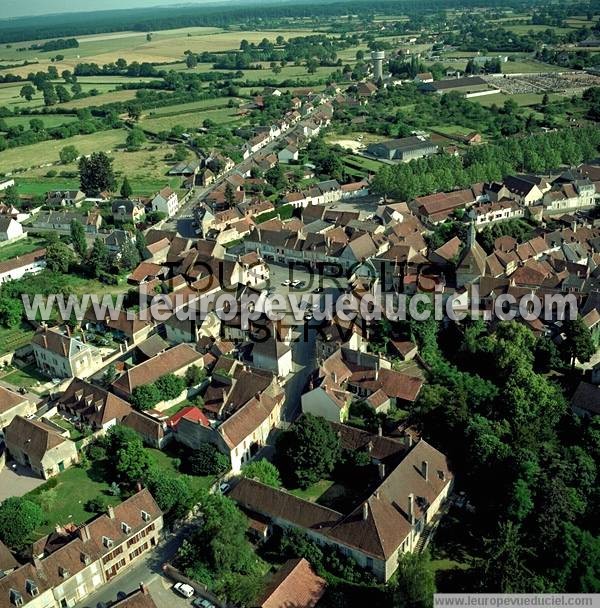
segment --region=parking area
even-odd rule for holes
[[[11,467],[14,463],[10,460],[0,472],[0,502],[12,496],[21,496],[43,484],[44,480],[34,475],[31,470],[16,463],[15,468]]]

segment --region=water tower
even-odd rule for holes
[[[373,72],[374,80],[377,81],[383,77],[383,63],[385,56],[385,51],[372,51],[371,57],[373,64]]]

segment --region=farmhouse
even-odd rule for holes
[[[0,284],[10,280],[17,280],[28,274],[36,274],[42,271],[46,266],[45,253],[46,249],[40,249],[28,254],[0,263]]]

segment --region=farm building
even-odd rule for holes
[[[377,158],[407,162],[414,159],[421,158],[435,154],[438,150],[438,146],[427,139],[415,136],[399,139],[395,139],[377,143],[370,144],[367,149],[367,153]]]

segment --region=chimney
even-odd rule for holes
[[[378,433],[377,433],[379,437],[382,437],[382,427],[380,423],[378,426]]]
[[[362,509],[362,517],[363,521],[366,521],[368,519],[369,511],[368,503],[366,500],[363,504]]]
[[[428,482],[428,461],[424,460],[421,465],[421,471],[422,475],[426,482],[427,480]]]
[[[413,502],[414,504],[414,496],[412,493],[408,495],[408,518],[411,525],[411,526],[414,525]]]
[[[107,509],[107,513],[110,519],[115,519],[115,514],[114,509],[112,505],[109,505]]]
[[[89,541],[91,538],[89,528],[87,524],[84,524],[79,527],[78,532],[79,538],[84,542]]]
[[[146,585],[142,582],[140,582],[139,587],[140,592],[144,595],[148,595],[148,593],[149,593]]]
[[[42,571],[42,564],[40,558],[36,556],[33,556],[33,562],[34,568],[38,571]]]
[[[385,477],[385,471],[386,473],[385,465],[384,463],[380,463],[378,466],[378,471],[380,479],[382,479],[382,481]]]
[[[413,443],[412,438],[412,437],[409,433],[405,431],[404,437],[404,441],[405,445],[407,448],[411,448]]]

